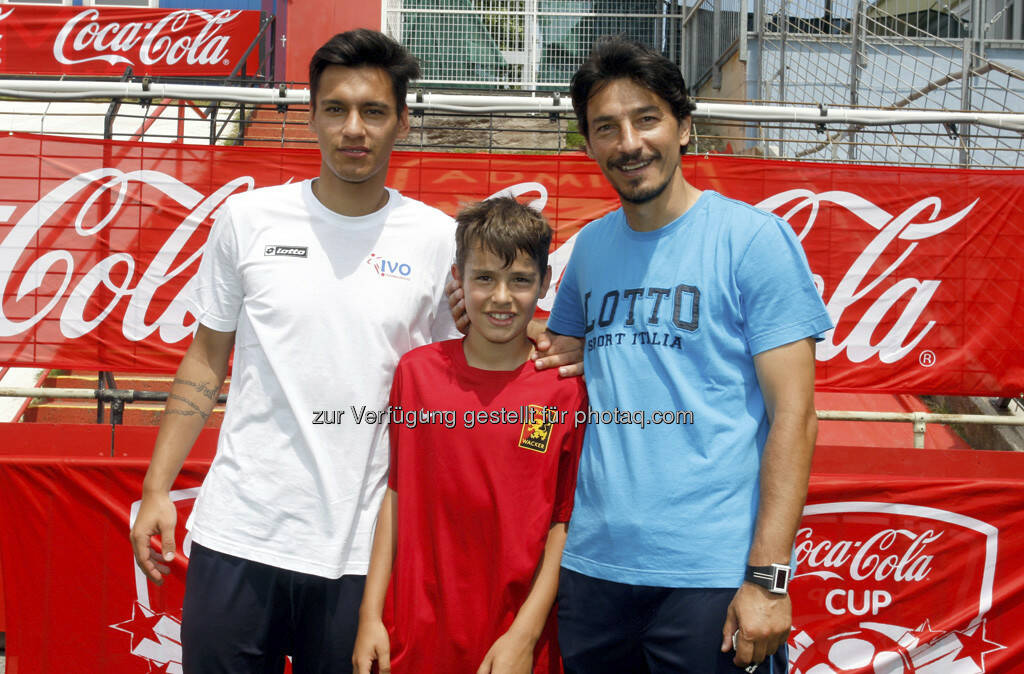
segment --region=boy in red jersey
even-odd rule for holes
[[[532,345],[525,332],[539,298],[546,293],[551,278],[547,260],[551,231],[540,214],[510,198],[498,198],[472,205],[457,216],[457,256],[451,272],[463,288],[470,325],[467,337],[417,348],[400,359],[389,400],[391,464],[387,490],[378,518],[353,659],[356,673],[369,674],[375,662],[380,671],[401,674],[519,674],[561,672],[552,608],[556,593],[560,560],[571,509],[584,425],[575,423],[576,411],[586,409],[585,385],[579,377],[561,379],[555,370],[536,371],[529,357]]]

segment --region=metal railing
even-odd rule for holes
[[[922,412],[839,411],[830,410],[818,410],[817,416],[819,420],[913,423],[913,448],[924,448],[926,425],[930,423],[953,424],[969,424],[1015,426],[1024,427],[1024,417],[974,414],[957,414]]]
[[[33,400],[50,400],[54,399],[75,400],[97,400],[97,424],[104,423],[103,417],[104,405],[110,404],[109,424],[111,427],[110,456],[115,457],[115,433],[118,426],[123,425],[125,408],[127,404],[138,402],[166,402],[169,393],[165,391],[158,391],[106,388],[104,375],[110,374],[101,372],[99,376],[99,384],[97,389],[0,387],[0,397],[18,397]],[[226,403],[227,394],[219,394],[216,403],[221,406]]]
[[[966,150],[974,167],[1024,167],[1024,113],[1017,111],[970,111],[930,109],[893,110],[869,107],[722,102],[700,99],[695,113],[691,152],[851,162],[851,143],[858,147],[852,162],[912,166],[960,166]],[[8,130],[158,142],[276,146],[314,145],[315,139],[307,126],[309,89],[286,87],[234,87],[145,82],[71,81],[0,79],[0,96],[19,100],[0,103],[0,121]],[[569,99],[560,92],[516,96],[477,92],[456,93],[416,90],[406,100],[413,114],[411,132],[398,149],[503,152],[577,152],[583,148]],[[115,115],[108,119],[108,104],[115,99],[121,101]]]
[[[1024,416],[1010,416],[921,412],[893,412],[817,410],[818,420],[911,423],[913,427],[913,448],[924,448],[927,423],[954,424],[974,424],[1024,427]],[[169,392],[108,388],[100,387],[96,389],[50,388],[1,387],[0,397],[20,397],[36,399],[81,399],[94,400],[111,404],[110,423],[112,427],[122,424],[125,405],[136,402],[166,402]],[[228,398],[224,393],[217,398],[217,404],[224,404]]]

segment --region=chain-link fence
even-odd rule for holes
[[[977,0],[936,7],[912,0],[757,0],[748,50],[748,67],[757,86],[750,97],[791,101],[811,101],[826,106],[859,106],[892,110],[975,110],[1024,112],[1024,42],[1020,41],[1021,16],[1013,23],[1012,9],[1017,0]],[[787,152],[764,138],[775,134],[760,128],[755,143],[769,153],[808,159],[829,156],[845,161],[865,161],[875,163],[974,166],[1020,166],[1021,136],[1000,134],[968,126],[949,126],[942,129],[899,128],[899,132],[866,132],[860,128],[832,129],[821,135],[806,130],[782,135],[778,142],[794,143],[794,149]]]
[[[965,152],[973,167],[1024,167],[1024,114],[983,115],[926,111],[911,117],[911,111],[886,111],[864,108],[806,108],[720,104],[701,99],[694,116],[691,152],[821,161],[932,166],[960,166]],[[104,102],[0,101],[0,129],[14,131],[149,142],[222,143],[254,146],[316,146],[307,124],[308,104],[289,95],[286,103],[244,102],[197,92],[195,98],[157,97],[145,105],[129,97]],[[411,95],[411,134],[397,145],[399,149],[463,152],[523,153],[528,152],[558,153],[583,151],[583,142],[565,96],[531,97],[504,97],[502,101],[518,101],[521,105],[487,106],[497,99],[491,91],[462,92],[458,96],[473,105],[431,104],[439,95],[427,92],[424,103],[415,102],[416,94]],[[277,90],[263,90],[264,100],[277,98]]]
[[[619,33],[657,47],[680,66],[700,104],[695,114],[694,151],[791,159],[924,166],[1015,167],[1024,166],[1024,137],[1019,120],[1004,127],[954,119],[953,111],[982,111],[1020,116],[1024,110],[1024,0],[962,0],[940,5],[924,0],[689,0],[689,4],[666,0],[384,0],[385,29],[421,59],[425,77],[413,89],[428,97],[441,91],[479,97],[502,95],[566,100],[568,81],[598,36]],[[252,144],[311,144],[304,104],[290,95],[270,103],[233,103],[213,93],[202,99],[108,97],[95,104],[61,102],[65,97],[56,82],[49,98],[34,96],[38,102],[0,101],[0,129],[136,140]],[[579,151],[583,141],[565,104],[552,112],[456,111],[426,105],[414,108],[413,131],[401,148],[448,151],[529,152]],[[761,102],[783,113],[796,105],[820,109],[820,120],[742,111]],[[891,120],[866,124],[838,122],[833,112],[892,111]],[[939,116],[923,124],[900,114],[927,110]],[[707,113],[716,102],[733,105],[728,118]],[[281,84],[255,80],[242,86],[277,89]],[[0,86],[0,96],[19,97],[19,92]]]
[[[930,0],[649,0],[629,2],[609,0],[385,0],[385,30],[408,46],[424,65],[423,87],[452,89],[476,86],[529,91],[563,90],[597,36],[619,33],[654,46],[679,65],[699,100],[893,110],[978,110],[1014,113],[1024,111],[1024,0],[955,0],[938,4]],[[811,160],[935,166],[1020,167],[1023,140],[1019,132],[959,124],[860,126],[772,124],[698,119],[698,150]]]
[[[664,50],[678,63],[678,38],[682,16],[661,0],[384,0],[384,29],[419,58],[424,70],[423,85],[448,87],[477,86],[522,90],[564,89],[598,35],[621,34]]]

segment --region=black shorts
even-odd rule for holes
[[[193,543],[187,571],[181,634],[184,673],[278,674],[283,671],[286,656],[292,656],[292,671],[296,674],[349,674],[365,577],[352,575],[331,579],[286,570],[220,553]]]
[[[594,578],[562,568],[558,596],[559,643],[566,674],[740,674],[745,671],[732,663],[734,652],[722,653],[720,649],[727,608],[736,592],[736,588],[668,588],[630,585]],[[787,649],[784,645],[756,669],[757,674],[785,674],[787,670]]]

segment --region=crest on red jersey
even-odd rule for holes
[[[523,423],[520,436],[519,447],[542,453],[547,451],[551,431],[553,427],[553,423],[557,418],[557,410],[553,408],[548,409],[540,405],[532,404],[525,407],[528,416]]]

